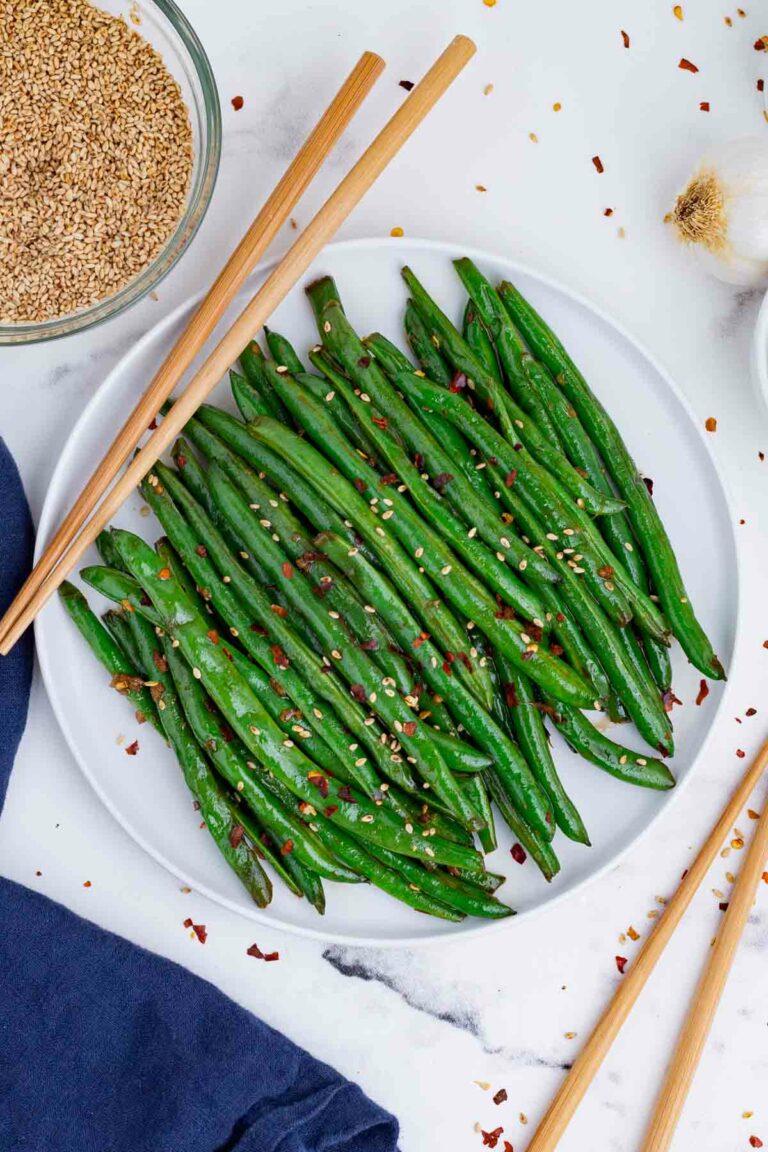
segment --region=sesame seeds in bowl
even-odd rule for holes
[[[218,97],[208,61],[194,33],[171,0],[96,0],[0,0],[4,33],[0,71],[0,344],[26,343],[82,330],[119,312],[154,288],[185,250],[205,214],[217,175],[220,150],[220,114]]]

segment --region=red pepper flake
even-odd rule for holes
[[[662,695],[662,700],[664,708],[667,713],[671,713],[674,706],[677,705],[682,706],[682,701],[677,697],[672,689],[667,689]]]
[[[241,110],[244,105],[244,98],[239,95],[232,98],[231,103],[233,108],[236,112]]]
[[[89,880],[85,880],[87,881],[83,882],[83,887],[85,888],[89,888],[92,886],[92,882]]]
[[[724,913],[726,912],[729,906],[729,902],[725,901],[721,901],[718,906],[720,911]]]
[[[624,974],[628,959],[625,957],[617,955],[615,958],[616,965],[618,970],[620,974]]]
[[[550,643],[549,648],[550,655],[554,657],[561,657],[564,652],[564,648],[560,645],[554,641]]]
[[[643,481],[645,485],[650,496],[653,497],[654,483],[653,479],[649,477],[643,477]]]
[[[314,771],[310,771],[307,778],[312,785],[317,788],[323,798],[327,798],[329,791],[329,783],[327,778],[322,773]]]
[[[383,486],[390,486],[398,483],[398,476],[394,473],[389,473],[382,476],[379,481],[379,484]]]
[[[611,579],[614,575],[614,568],[609,565],[605,565],[598,570],[598,575],[605,579]]]
[[[712,417],[708,417],[705,421],[705,428],[708,432],[713,433],[717,430],[717,422],[716,418]]]
[[[763,1148],[763,1142],[760,1138],[755,1135],[751,1135],[749,1138],[750,1147],[755,1148]]]
[[[201,545],[196,546],[195,551],[197,555],[203,558],[207,557],[207,550],[204,545],[200,544]]]
[[[700,111],[705,112],[710,112],[710,101],[702,101],[699,105]]]
[[[294,848],[294,843],[292,839],[287,839],[282,845],[280,849],[281,855],[285,856],[289,855],[293,852]]]
[[[350,685],[350,693],[359,703],[365,703],[366,699],[366,695],[365,690],[362,684],[357,683]]]
[[[529,650],[525,650],[527,651],[523,652],[521,658],[525,661],[529,661],[533,659],[535,655],[534,651]]]
[[[688,71],[696,74],[699,70],[697,66],[690,61],[685,58],[681,58],[678,67],[679,69]]]
[[[768,871],[764,871],[766,872],[763,872],[761,877],[764,883],[768,884]]]
[[[768,35],[764,35],[759,38],[755,41],[754,46],[755,51],[768,51]]]
[[[183,921],[183,926],[188,929],[192,927],[193,923],[192,918],[188,918]]]
[[[183,470],[186,466],[188,461],[186,456],[180,452],[175,458],[175,461],[179,469]],[[150,424],[150,428],[152,427]]]
[[[154,650],[152,656],[154,665],[158,672],[163,673],[168,672],[168,663],[165,657],[158,650]]]
[[[383,430],[386,430],[388,427],[388,421],[386,417],[380,416],[372,416],[372,422],[378,427]]]
[[[709,694],[710,690],[708,685],[705,679],[701,679],[699,690],[694,703],[698,706],[700,706]]]
[[[225,723],[221,723],[219,726],[219,730],[222,740],[226,743],[231,743],[234,739],[234,731]]]
[[[601,159],[599,155],[592,156],[592,162],[598,174],[602,174],[604,171],[604,166]]]
[[[337,791],[338,798],[349,803],[355,803],[357,802],[353,795],[349,786],[345,784],[340,786]]]
[[[271,652],[276,665],[281,669],[285,669],[289,667],[289,661],[286,655],[280,645],[275,644],[271,646]]]
[[[504,1152],[514,1152],[514,1149],[512,1145],[509,1141],[505,1139],[503,1149],[504,1147]]]
[[[500,1126],[489,1132],[481,1131],[483,1142],[483,1146],[491,1148],[496,1148],[500,1137],[503,1133],[504,1129]]]
[[[253,943],[246,951],[247,955],[257,959],[263,960],[266,962],[271,962],[279,960],[279,952],[276,951],[264,954],[256,943]]]
[[[755,708],[751,707],[746,710],[745,714],[747,717],[751,717],[757,714],[757,710]]]
[[[332,805],[325,806],[324,811],[324,815],[329,818],[333,816],[338,810],[338,805]]]
[[[512,708],[517,707],[519,702],[518,699],[515,684],[510,682],[504,684],[503,688],[505,696],[505,700],[508,707]]]
[[[411,91],[414,86],[414,82],[407,80],[401,80],[398,85],[407,91]]]
[[[508,473],[506,474],[504,484],[505,482],[505,487],[510,488],[515,484],[517,477],[517,469],[513,469]]]
[[[282,565],[282,573],[285,578],[289,580],[293,578],[294,571],[293,567],[289,561],[285,561]]]
[[[508,1097],[507,1089],[501,1088],[492,1097],[494,1104],[499,1105],[506,1101]]]
[[[281,619],[287,618],[288,614],[288,609],[281,605],[276,604],[272,604],[270,608],[273,613]]]
[[[360,478],[355,478],[353,482],[355,487],[357,491],[362,493],[366,490],[366,486],[365,481]]]
[[[442,667],[442,669],[445,674],[450,676],[452,673],[451,666],[449,661],[444,661]]]
[[[411,737],[415,734],[417,727],[416,721],[409,721],[403,724],[403,733],[407,736]]]
[[[365,355],[360,357],[357,362],[358,366],[365,369],[369,367],[371,363],[371,356]]]
[[[135,740],[129,745],[124,749],[125,753],[130,756],[136,756],[139,750],[139,741]]]
[[[453,474],[447,472],[443,472],[433,476],[433,483],[436,488],[442,489],[452,482],[454,478]]]
[[[417,638],[412,642],[412,646],[417,649],[430,638],[430,634],[425,632],[421,632]]]
[[[155,416],[147,427],[147,431],[152,431],[156,430],[158,426],[156,417]]]
[[[623,45],[627,50],[630,46],[630,40],[629,35],[622,29],[621,34]]]
[[[158,579],[165,581],[171,578],[171,572],[168,567],[164,567],[159,570],[158,575]]]
[[[510,850],[510,854],[515,862],[520,865],[524,864],[527,858],[526,852],[519,843],[514,843]]]
[[[207,937],[207,933],[206,926],[202,924],[192,924],[192,929],[201,944],[205,944]]]
[[[250,631],[261,636],[267,636],[267,630],[262,626],[257,623],[252,623],[249,627]]]
[[[229,842],[232,849],[236,849],[239,845],[244,837],[245,831],[244,827],[238,823],[232,829],[229,836]]]
[[[421,472],[424,468],[424,459],[423,455],[417,452],[414,455],[413,461],[415,466]]]
[[[612,216],[614,212],[613,208],[609,207],[605,208],[603,213],[604,217],[610,217]]]
[[[364,651],[374,651],[378,650],[378,642],[375,637],[359,643],[358,647]]]
[[[464,390],[467,386],[468,381],[466,375],[462,372],[456,371],[449,386],[449,392],[454,393],[458,393]]]
[[[737,749],[736,754],[737,758],[743,759],[746,755],[745,751],[741,749]]]

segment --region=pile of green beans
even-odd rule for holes
[[[272,899],[272,876],[323,913],[326,881],[371,883],[416,910],[455,922],[468,915],[497,919],[512,912],[494,894],[504,878],[485,869],[483,854],[495,851],[497,814],[548,881],[559,872],[555,833],[588,847],[587,825],[563,785],[549,740],[548,724],[584,759],[624,782],[662,791],[673,786],[669,644],[675,636],[694,665],[713,679],[725,675],[689,601],[669,539],[618,430],[557,338],[512,285],[493,286],[468,258],[454,262],[469,299],[458,328],[406,267],[405,337],[416,363],[382,335],[358,336],[330,277],[307,287],[320,338],[304,363],[285,335],[266,330],[266,352],[253,340],[229,378],[240,417],[203,405],[172,450],[173,465],[158,463],[141,490],[165,535],[154,548],[127,531],[104,532],[97,542],[102,563],[83,569],[82,580],[113,604],[100,621],[78,588],[64,583],[63,604],[116,687],[171,746],[218,850],[259,906]],[[641,754],[613,740],[586,715],[595,710],[632,722],[653,753]]]

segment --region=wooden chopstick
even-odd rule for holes
[[[762,812],[751,843],[734,886],[723,924],[718,934],[692,1000],[688,1015],[682,1029],[642,1147],[642,1152],[666,1152],[671,1142],[723,991],[760,882],[768,850],[768,794],[763,801]]]
[[[58,564],[29,599],[1,640],[0,653],[6,655],[77,561],[180,432],[254,334],[264,324],[367,191],[475,53],[475,44],[465,36],[455,37],[304,230],[196,374],[190,384],[141,450],[137,453]]]
[[[265,253],[300,198],[384,69],[384,61],[374,53],[364,52],[245,234],[135,408],[121,429],[0,622],[0,643],[26,609],[32,598],[68,549],[164,403],[170,396],[210,336],[249,275]]]
[[[527,1152],[553,1152],[624,1022],[680,921],[768,764],[768,743],[766,741],[736,788],[694,862],[687,871],[661,917],[578,1056],[550,1105],[527,1148]],[[754,860],[761,849],[765,854],[766,821],[764,815],[755,838],[760,837],[757,848],[751,848],[747,863],[751,863],[744,890],[748,890],[755,869]],[[667,1145],[648,1145],[645,1150],[661,1148]]]

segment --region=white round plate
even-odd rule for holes
[[[328,885],[325,918],[276,884],[273,903],[265,912],[255,909],[203,830],[172,755],[149,727],[137,728],[128,705],[112,690],[57,600],[48,605],[37,622],[38,653],[53,708],[79,765],[112,814],[153,857],[189,885],[242,914],[304,935],[363,944],[407,943],[487,931],[503,922],[468,920],[459,925],[445,924],[415,913],[368,886]],[[683,399],[656,363],[625,333],[589,304],[532,271],[485,253],[470,253],[491,279],[512,278],[555,328],[618,423],[643,473],[654,479],[654,497],[665,520],[697,610],[727,668],[732,662],[738,615],[738,573],[732,519],[712,457]],[[511,838],[499,820],[500,847],[487,863],[509,877],[499,894],[523,915],[556,901],[618,861],[688,780],[722,703],[723,685],[713,685],[703,706],[695,706],[700,676],[674,648],[675,692],[685,704],[675,709],[677,789],[663,795],[622,784],[572,754],[555,735],[556,758],[566,786],[583,815],[593,843],[588,849],[556,837],[563,870],[548,886],[530,861],[520,867],[510,857]],[[377,329],[399,341],[406,293],[398,272],[407,261],[457,320],[464,302],[450,259],[466,251],[461,246],[405,240],[346,242],[328,247],[303,281],[326,272],[335,276],[352,323],[362,334]],[[150,331],[112,372],[79,420],[55,471],[42,514],[37,547],[38,554],[84,484],[95,463],[180,332],[195,304],[193,299]],[[311,311],[299,285],[278,309],[270,323],[305,351],[316,339]],[[159,533],[154,522],[141,515],[138,495],[123,508],[117,522],[153,540]],[[214,399],[231,408],[228,386],[222,381]],[[620,738],[641,748],[633,730],[623,726]],[[140,754],[127,758],[124,746],[138,737]]]

